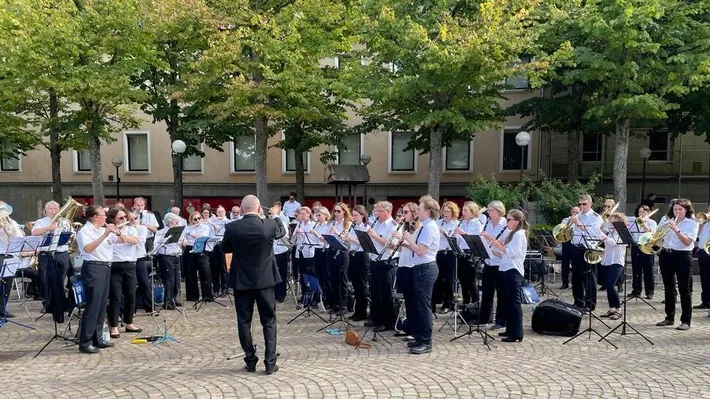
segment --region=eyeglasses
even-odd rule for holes
[[[588,203],[580,203],[577,205],[581,206],[585,206],[590,204]]]
[[[509,222],[510,221],[516,221],[516,219],[512,218],[507,218],[505,219]]]
[[[339,209],[334,209],[333,212],[336,213],[340,213],[344,211],[340,209]]]
[[[191,220],[196,221],[198,221],[202,219],[203,218],[194,218]]]
[[[115,219],[120,220],[125,220],[126,218],[126,216],[120,216],[122,217],[118,217]]]
[[[410,210],[407,210],[403,211],[403,214],[407,214],[412,213]]]

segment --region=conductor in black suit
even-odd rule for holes
[[[281,281],[274,259],[273,250],[273,242],[286,234],[281,222],[260,217],[260,201],[255,195],[248,195],[242,199],[241,210],[243,217],[226,225],[222,247],[225,253],[233,253],[230,275],[230,282],[235,292],[235,303],[240,344],[245,353],[246,370],[254,373],[258,360],[252,340],[251,327],[254,305],[256,301],[265,340],[265,358],[266,374],[272,374],[278,370],[276,348],[275,284]]]

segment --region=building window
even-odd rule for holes
[[[602,160],[602,156],[603,136],[599,134],[584,134],[582,140],[582,162],[599,162]]]
[[[291,149],[286,149],[288,150],[284,150],[285,154],[285,172],[296,172],[295,159],[295,150]],[[310,153],[302,153],[304,165],[304,172],[308,173],[309,171],[310,157]]]
[[[127,158],[128,162],[127,171],[132,172],[149,172],[149,142],[147,133],[125,133]]]
[[[390,155],[390,171],[396,172],[397,171],[415,171],[415,154],[413,149],[406,149],[412,136],[412,132],[391,132]]]
[[[471,164],[471,140],[453,140],[450,145],[445,148],[445,167],[447,171],[466,171],[470,170]]]
[[[197,153],[192,155],[186,156],[183,159],[183,172],[202,172],[202,163],[203,157]]]
[[[342,165],[360,165],[361,139],[361,134],[354,134],[352,135],[348,135],[343,138],[343,147],[338,149],[338,163]]]
[[[517,89],[521,90],[530,88],[529,79],[525,76],[521,75],[519,76],[515,76],[509,77],[505,79],[505,83],[508,89]],[[520,60],[514,63],[514,66],[529,63],[531,62],[531,57],[527,56],[522,56]]]
[[[521,165],[523,165],[525,170],[527,168],[530,149],[531,144],[528,144],[526,147],[522,148],[516,144],[515,137],[520,131],[519,129],[505,129],[503,135],[502,158],[502,170],[521,170]]]
[[[90,150],[83,150],[81,151],[76,151],[76,171],[81,172],[91,172]]]
[[[669,152],[669,136],[668,132],[657,132],[649,134],[649,149],[651,150],[651,154],[648,160],[655,161],[667,161],[670,159]]]
[[[233,159],[232,166],[232,172],[255,172],[255,153],[256,151],[255,136],[238,136],[232,143],[233,148],[232,155]]]
[[[17,156],[9,156],[4,158],[0,158],[0,172],[20,172],[20,159],[19,155]]]

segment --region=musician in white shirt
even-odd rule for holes
[[[130,212],[127,215],[129,225],[136,229],[136,235],[139,241],[136,247],[136,275],[138,286],[136,290],[136,309],[142,309],[147,313],[153,312],[153,307],[150,281],[149,276],[153,263],[146,250],[146,242],[149,231],[147,227],[139,222],[134,213]]]
[[[587,264],[584,260],[584,254],[587,248],[594,243],[594,235],[601,229],[603,222],[601,216],[592,210],[592,197],[588,194],[584,194],[579,197],[579,206],[581,211],[579,214],[571,216],[570,219],[573,223],[573,236],[571,241],[575,246],[572,255],[572,288],[575,305],[582,308],[589,306],[590,310],[595,310],[597,299],[597,278],[596,265]]]
[[[24,232],[17,222],[10,218],[10,213],[12,213],[12,208],[3,201],[0,201],[0,218],[5,219],[5,221],[0,228],[0,249],[3,253],[0,253],[0,262],[3,262],[4,258],[12,257],[9,255],[5,255],[4,252],[8,247],[9,242],[12,237],[16,237],[25,236]],[[16,316],[8,311],[6,309],[7,300],[10,294],[13,277],[0,279],[0,289],[4,294],[4,296],[0,296],[0,318],[3,314],[8,318],[12,318]]]
[[[208,257],[204,251],[200,253],[192,253],[193,248],[197,238],[209,237],[210,228],[207,224],[202,223],[202,217],[200,212],[195,211],[190,216],[190,225],[185,228],[183,245],[184,249],[183,254],[183,262],[185,262],[185,278],[186,300],[197,302],[200,298],[200,290],[202,295],[202,300],[207,301],[214,301],[214,294],[212,288],[212,282]],[[198,274],[199,276],[199,285],[198,282]]]
[[[440,314],[445,314],[451,311],[454,306],[454,294],[456,281],[455,278],[456,256],[449,244],[447,237],[453,237],[457,228],[459,227],[459,209],[457,204],[453,202],[447,201],[443,203],[441,210],[442,219],[438,221],[440,236],[439,252],[437,254],[437,264],[439,268],[439,272],[433,295],[432,308],[435,312],[437,303],[442,302]]]
[[[217,296],[224,295],[228,290],[228,274],[224,266],[224,255],[221,240],[224,235],[224,227],[232,221],[226,217],[226,210],[222,205],[218,205],[215,211],[215,215],[211,217],[209,221],[215,233],[212,237],[218,237],[220,241],[215,244],[212,251],[208,253],[211,272],[213,292]]]
[[[701,285],[701,304],[693,307],[696,309],[710,309],[710,256],[705,251],[706,244],[710,239],[710,223],[706,222],[699,226],[698,245],[698,261]],[[710,216],[710,207],[708,207],[708,211],[707,216]]]
[[[303,307],[317,305],[318,296],[321,294],[319,282],[316,276],[314,266],[315,248],[313,244],[318,244],[318,239],[314,232],[315,223],[311,220],[312,212],[309,207],[301,207],[297,214],[298,224],[294,231],[296,239],[295,258],[300,276],[301,289],[302,295],[298,306]]]
[[[396,242],[392,237],[393,233],[400,227],[392,218],[392,204],[387,201],[379,201],[375,206],[378,221],[368,233],[380,255],[371,255],[370,292],[371,302],[370,315],[374,331],[380,332],[393,329],[397,317],[392,306],[392,296],[393,282],[399,257],[398,253],[391,253]]]
[[[322,236],[328,233],[330,229],[328,221],[331,215],[327,208],[323,206],[319,206],[317,210],[314,210],[315,214],[315,219],[313,231],[313,237],[315,237],[314,256],[313,260],[315,272],[318,279],[319,285],[322,295],[323,302],[326,309],[332,310],[331,302],[333,294],[330,279],[330,275],[328,269],[328,261],[327,246]]]
[[[177,242],[161,246],[157,252],[161,269],[161,275],[164,288],[164,303],[163,307],[168,310],[174,310],[176,306],[183,306],[179,300],[180,284],[181,280],[180,275],[180,258],[182,255],[182,243],[185,233],[183,229]],[[156,245],[165,241],[165,236],[170,228],[178,227],[181,219],[177,214],[173,213],[165,214],[165,227],[157,233]]]
[[[46,311],[53,291],[58,291],[60,286],[63,294],[64,282],[65,277],[70,278],[73,274],[73,267],[68,252],[68,245],[56,246],[56,251],[50,252],[50,246],[42,247],[39,248],[38,263],[38,272],[40,284],[40,292],[42,293],[44,310]],[[44,217],[39,219],[33,224],[31,234],[34,236],[43,236],[52,232],[55,236],[52,241],[56,243],[59,239],[59,234],[72,231],[71,221],[64,219],[60,220],[60,223],[52,223],[52,220],[60,209],[60,205],[54,201],[50,201],[45,204]],[[62,294],[58,301],[53,301],[53,316],[59,320],[63,319],[62,313],[69,307],[69,300]],[[55,270],[62,270],[60,282],[50,281],[50,276],[54,281],[57,273],[50,273],[50,261],[57,265],[51,266]],[[54,290],[49,290],[54,283]]]
[[[339,316],[348,312],[348,272],[350,259],[348,249],[342,250],[329,246],[327,251],[328,271],[330,279],[330,286],[332,295],[330,301],[333,313]],[[349,207],[342,202],[338,202],[333,206],[333,210],[329,224],[328,234],[333,235],[343,243],[341,236],[349,233],[352,223],[352,218]]]
[[[288,226],[288,219],[285,221],[279,217],[281,208],[278,206],[273,206],[270,209],[270,217],[280,223],[281,223],[286,233],[282,238],[274,240],[273,247],[274,256],[281,278],[281,282],[277,283],[274,288],[276,301],[281,303],[285,300],[287,291],[288,271],[288,256],[289,246],[285,243],[288,243],[290,236]]]
[[[476,282],[477,273],[476,268],[471,259],[471,251],[467,243],[462,237],[462,235],[478,235],[481,233],[483,226],[478,218],[480,209],[479,205],[472,201],[466,201],[461,210],[463,218],[459,225],[454,232],[457,238],[457,244],[465,253],[458,258],[458,270],[457,275],[461,288],[462,299],[464,304],[479,303],[479,291]]]
[[[663,239],[663,248],[659,256],[659,262],[661,266],[665,295],[665,308],[666,318],[656,325],[665,326],[673,325],[675,317],[675,305],[676,299],[674,293],[676,279],[681,303],[682,314],[680,318],[681,324],[675,329],[683,331],[690,328],[692,313],[691,293],[692,273],[692,252],[698,233],[698,223],[693,218],[694,211],[691,202],[686,199],[678,199],[672,209],[675,217],[667,221],[671,231],[667,233]]]
[[[405,303],[405,312],[407,320],[414,320],[415,312],[412,312],[415,306],[409,304],[414,302],[413,292],[414,276],[413,269],[414,271],[413,252],[402,242],[400,249],[400,253],[397,270],[396,290],[403,295]],[[393,233],[393,237],[398,240],[401,240],[405,232],[416,235],[421,226],[418,220],[418,205],[413,202],[403,204],[402,211],[404,225],[402,229]],[[413,340],[412,331],[412,323],[408,322],[405,325],[405,331]]]
[[[489,323],[495,320],[495,324],[488,329],[495,330],[505,327],[502,308],[500,298],[501,293],[499,269],[501,258],[501,252],[488,247],[487,248],[489,259],[486,259],[482,274],[482,285],[481,314],[480,319],[482,324]],[[489,202],[487,209],[489,219],[485,225],[483,231],[497,240],[504,232],[506,228],[506,212],[504,204],[499,200]],[[499,298],[496,304],[495,319],[493,317],[493,303],[496,296]]]
[[[291,192],[289,196],[289,200],[284,203],[283,207],[283,211],[286,216],[291,220],[295,219],[297,213],[301,207],[301,205],[296,199],[296,192]]]
[[[370,227],[367,221],[367,209],[362,205],[356,205],[353,209],[353,227],[350,232],[346,237],[350,246],[350,254],[349,277],[353,287],[355,298],[355,307],[354,312],[349,318],[353,321],[359,321],[367,319],[367,309],[369,298],[368,286],[367,286],[370,270],[371,260],[360,244],[356,231],[366,232]]]
[[[424,354],[432,351],[433,314],[431,308],[433,286],[438,276],[438,268],[436,264],[436,256],[439,244],[439,235],[438,228],[434,220],[438,219],[440,207],[436,201],[430,198],[420,200],[418,216],[422,224],[421,228],[414,233],[404,232],[402,238],[405,242],[401,245],[412,251],[412,262],[414,266],[412,273],[411,301],[406,304],[412,307],[413,316],[410,328],[414,341],[409,342],[410,354]]]
[[[507,330],[498,334],[505,337],[501,342],[521,342],[523,338],[523,326],[522,321],[523,317],[521,305],[521,288],[524,272],[524,262],[528,246],[526,233],[529,226],[522,211],[514,209],[507,212],[505,233],[498,239],[485,232],[480,235],[488,241],[494,251],[500,251],[500,263],[499,268],[501,289],[497,301],[502,302],[501,306],[503,323]]]
[[[159,223],[154,213],[145,209],[146,205],[146,200],[142,197],[138,197],[134,199],[133,205],[135,210],[134,212],[139,224],[145,226],[148,230],[145,244],[146,250],[148,252],[152,250],[154,243],[154,234],[158,231]]]
[[[645,289],[646,299],[653,299],[655,285],[654,270],[654,255],[648,255],[644,253],[636,246],[631,246],[631,252],[632,274],[632,292],[627,295],[630,297],[640,296],[642,289],[642,281]],[[656,231],[657,225],[654,219],[649,218],[650,208],[645,205],[640,205],[638,209],[638,215],[630,225],[629,229],[636,244],[639,238],[643,233]]]
[[[606,269],[605,275],[606,279],[607,295],[609,306],[609,310],[600,317],[608,317],[613,320],[617,320],[621,318],[622,314],[620,309],[621,303],[618,291],[616,285],[616,281],[623,275],[623,271],[626,260],[626,245],[621,242],[619,236],[612,224],[614,222],[622,222],[627,225],[628,221],[625,215],[621,213],[613,213],[607,218],[609,230],[607,234],[602,234],[600,238],[604,245],[603,254],[603,258],[601,262],[602,267]]]

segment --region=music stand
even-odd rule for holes
[[[636,299],[637,303],[639,299],[654,310],[658,310],[649,302],[643,298],[639,294],[634,296],[628,296],[624,299],[623,303],[625,307],[627,301],[631,299]],[[635,231],[628,230],[630,233],[634,234],[638,233],[642,234],[645,232],[640,230],[635,218],[634,217],[634,221],[631,225],[635,227]],[[634,240],[632,245],[629,247],[637,247],[638,243]],[[625,294],[627,288],[625,284],[624,289]],[[632,280],[633,278],[633,264],[632,266]],[[633,286],[632,289],[633,291]]]
[[[455,256],[454,273],[454,281],[455,286],[454,293],[454,308],[452,313],[443,325],[440,327],[439,332],[447,325],[454,329],[454,336],[458,331],[458,320],[460,319],[462,323],[468,326],[468,324],[462,316],[459,309],[460,309],[459,297],[460,295],[458,277],[458,257],[465,254],[458,245],[457,237],[445,236],[446,240],[448,241],[449,245]],[[450,323],[453,317],[453,325]]]
[[[585,261],[583,262],[586,266],[584,273],[586,274],[586,286],[584,290],[584,305],[583,312],[589,315],[588,327],[574,336],[563,342],[563,346],[586,333],[589,333],[589,338],[591,338],[591,334],[593,333],[600,337],[600,342],[603,340],[616,349],[619,348],[611,342],[604,336],[592,327],[592,318],[596,319],[608,328],[611,328],[591,311],[591,302],[589,289],[596,289],[596,287],[591,284],[591,265]],[[599,237],[600,232],[596,227],[589,225],[584,225],[585,229],[581,236],[583,242],[583,246],[587,249],[591,248],[591,243],[601,241],[597,238],[592,238],[591,234],[585,234],[584,232],[594,229],[596,237]]]
[[[43,236],[26,236],[25,238],[24,247],[29,250],[25,250],[22,252],[32,252],[33,254],[29,259],[27,268],[31,262],[31,258],[37,255],[37,250],[43,239]],[[26,292],[23,292],[20,304],[25,310],[25,311],[30,319],[32,317],[26,304],[29,298],[26,294]],[[20,277],[23,282],[25,278],[25,274],[22,259],[27,259],[27,257],[22,257],[20,253],[19,261],[20,260],[19,266],[21,269],[21,273]],[[26,287],[22,286],[24,291]],[[18,295],[18,301],[20,298],[18,293]],[[37,278],[39,279],[39,275]]]
[[[5,251],[4,255],[13,254],[17,254],[17,257],[10,258],[0,261],[3,264],[0,268],[0,278],[4,279],[15,276],[17,269],[20,265],[19,259],[19,255],[23,246],[24,240],[25,237],[16,237],[11,238]],[[24,324],[7,319],[7,296],[4,294],[8,284],[2,283],[2,289],[3,307],[4,311],[2,317],[0,320],[0,328],[1,328],[8,323],[14,324],[27,329],[35,330],[35,328]],[[20,251],[15,251],[16,245],[12,240],[19,239],[21,243],[19,247]]]
[[[487,247],[483,242],[479,235],[471,235],[463,234],[461,236],[468,245],[471,252],[471,258],[474,263],[483,263],[485,260],[490,258]],[[451,339],[450,342],[457,340],[466,336],[472,336],[473,333],[478,333],[483,340],[483,344],[490,350],[490,345],[487,339],[495,340],[495,338],[488,334],[487,330],[482,330],[480,322],[481,312],[480,299],[476,297],[478,305],[478,310],[476,320],[476,326],[474,330],[473,323],[468,323],[469,329],[468,331]],[[477,268],[474,264],[475,272],[477,276]]]
[[[204,236],[206,237],[197,237],[190,253],[197,254],[204,254],[205,252],[213,250],[214,246],[218,239]],[[203,292],[203,298],[195,303],[193,306],[196,312],[199,312],[204,304],[211,302],[215,303],[223,307],[228,307],[224,304],[215,300],[209,300],[205,297]],[[207,245],[210,239],[213,239],[212,244],[209,250]],[[209,282],[202,284],[213,284],[210,280]]]
[[[627,322],[627,313],[626,300],[623,303],[624,308],[623,313],[623,318],[622,322],[606,334],[600,340],[604,339],[621,327],[621,332],[619,333],[621,336],[628,335],[639,335],[652,345],[654,345],[654,343]],[[618,222],[611,222],[617,232],[621,242],[628,247],[636,245],[630,232],[623,222],[616,221]],[[624,282],[624,291],[626,291],[627,280],[625,277]],[[627,332],[627,327],[634,332]]]
[[[332,325],[319,314],[311,309],[311,304],[313,297],[313,292],[309,290],[309,291],[302,292],[302,299],[304,303],[303,311],[291,319],[287,324],[290,324],[296,320],[300,317],[305,317],[316,316],[329,326]],[[303,237],[305,241],[300,244],[306,246],[316,246],[320,243],[315,243],[309,239],[309,235],[314,230],[303,231]],[[304,286],[307,284],[303,275],[299,270],[300,277],[303,281]],[[295,231],[295,224],[290,224],[294,227],[293,231]],[[294,297],[295,299],[295,292],[293,292]],[[296,301],[296,302],[298,306],[298,301]],[[316,331],[321,331],[320,329]]]
[[[169,230],[164,233],[162,240],[159,240],[161,235],[156,235],[156,243],[153,249],[150,253],[152,255],[158,254],[161,249],[165,250],[167,245],[172,244],[176,244],[180,239],[185,228],[185,226],[178,226],[167,229]],[[174,337],[169,335],[168,330],[176,323],[179,318],[168,327],[164,317],[163,328],[163,334],[160,339],[155,342],[156,344],[168,341],[177,341]],[[155,318],[159,315],[163,308],[167,308],[168,300],[164,292],[163,296],[164,307],[155,312],[151,313],[159,329],[160,325]],[[185,326],[189,334],[189,323],[186,316],[186,312],[173,304],[173,306],[182,316]],[[178,267],[176,279],[179,287],[180,277],[180,268]],[[154,305],[154,289],[153,291],[153,307]]]

